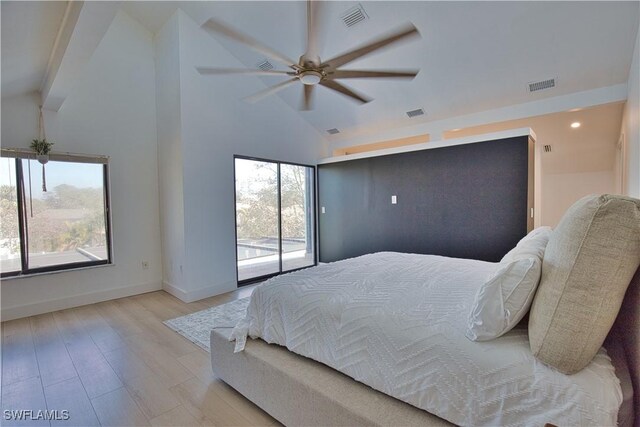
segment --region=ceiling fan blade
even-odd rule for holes
[[[419,70],[403,71],[393,71],[371,70],[336,70],[328,74],[327,79],[363,78],[414,78],[419,72]]]
[[[317,59],[319,62],[320,50],[320,40],[319,36],[321,32],[321,26],[322,1],[316,0],[307,0],[307,44],[306,51],[304,56],[310,59]]]
[[[255,39],[232,28],[220,22],[213,19],[209,19],[202,26],[205,30],[211,34],[218,34],[237,41],[258,52],[269,57],[285,64],[290,67],[297,64],[295,61],[280,53],[262,44]]]
[[[343,85],[333,80],[322,80],[319,84],[323,86],[338,92],[344,95],[356,100],[361,103],[366,103],[371,101],[371,99],[363,95],[357,93]]]
[[[220,75],[231,74],[254,75],[294,75],[295,73],[291,71],[267,70],[260,70],[236,68],[224,68],[202,67],[196,67],[196,69],[200,74],[205,75]]]
[[[250,103],[254,103],[285,88],[299,81],[299,78],[294,78],[285,81],[265,89],[265,90],[259,92],[244,99]]]
[[[383,37],[363,46],[323,62],[320,67],[335,69],[354,60],[364,56],[391,44],[411,37],[420,36],[420,34],[414,25],[409,23],[394,32],[390,35]]]
[[[304,85],[303,102],[301,110],[305,111],[309,111],[312,110],[313,98],[314,89],[314,85]]]

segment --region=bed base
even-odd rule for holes
[[[233,354],[234,343],[228,341],[229,330],[219,329],[211,332],[211,357],[213,370],[217,376],[286,426],[452,426],[447,421],[375,390],[355,380],[316,361],[297,355],[280,346],[268,344],[261,340],[248,339],[244,352]]]

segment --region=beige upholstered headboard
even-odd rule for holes
[[[638,269],[635,274],[629,286],[625,295],[622,307],[610,334],[609,339],[614,339],[622,343],[625,351],[634,389],[634,407],[640,409],[640,269]],[[634,425],[640,427],[640,415],[636,408],[636,413]]]

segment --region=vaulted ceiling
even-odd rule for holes
[[[350,80],[347,85],[374,98],[369,104],[359,105],[337,94],[318,87],[314,111],[300,111],[300,116],[321,131],[336,128],[346,131],[362,128],[379,129],[442,119],[627,82],[638,25],[638,2],[417,2],[381,1],[345,2],[325,2],[321,57],[327,58],[353,48],[408,21],[413,22],[423,38],[357,60],[346,67],[354,69],[420,68],[418,76],[411,81]],[[296,58],[303,53],[305,41],[305,2],[139,2],[122,2],[122,9],[155,34],[178,7],[200,25],[212,16],[222,20],[287,55]],[[45,71],[47,60],[66,2],[38,2],[25,4],[2,1],[2,97],[37,88]],[[253,68],[266,58],[239,44],[219,37],[221,44],[248,67]],[[348,28],[341,18],[347,11],[360,4],[369,18]],[[301,102],[301,86],[292,86],[277,94],[297,111]],[[531,93],[527,89],[528,82],[556,78],[556,88]],[[213,56],[202,58],[202,66],[226,66]],[[410,120],[405,113],[416,108],[424,108],[425,115]],[[213,76],[205,78],[232,79],[256,79],[251,76]],[[276,84],[284,79],[277,77],[262,78],[265,85]],[[273,61],[275,68],[285,69]]]
[[[2,97],[12,96],[31,92],[40,88],[55,40],[62,21],[67,2],[10,2],[1,3],[2,12],[1,27],[1,52],[2,56],[1,75],[1,87]]]
[[[370,2],[325,2],[322,58],[328,58],[359,45],[408,21],[414,22],[423,38],[357,60],[346,67],[353,69],[421,68],[420,74],[412,81],[350,80],[347,84],[375,99],[370,104],[358,105],[338,94],[318,88],[314,111],[298,113],[322,132],[332,128],[344,130],[362,127],[385,128],[461,115],[626,82],[631,61],[638,24],[638,3],[628,2],[421,2],[374,1]],[[305,2],[186,2],[176,3],[132,2],[123,7],[151,30],[157,29],[174,8],[179,6],[199,24],[214,16],[295,59],[305,50]],[[253,68],[265,58],[250,49],[220,37],[219,41],[244,64]],[[357,4],[362,5],[369,19],[347,28],[340,16]],[[278,93],[292,108],[299,109],[301,101],[301,87],[293,86]],[[528,93],[527,82],[556,78],[557,88],[535,93]],[[423,107],[426,116],[409,119],[405,112]],[[225,66],[212,57],[202,57],[202,66]],[[267,86],[285,80],[278,77],[262,78]],[[219,76],[209,78],[256,78]]]

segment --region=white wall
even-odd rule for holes
[[[626,183],[624,191],[627,194],[634,197],[640,197],[640,62],[640,29],[637,36],[633,59],[629,74],[627,102],[623,118],[622,131],[625,141],[626,173],[624,174]]]
[[[157,132],[160,203],[160,212],[164,287],[175,286],[178,290],[186,287],[188,271],[184,269],[185,248],[184,243],[184,234],[185,224],[184,220],[183,173],[183,149],[181,137],[180,66],[178,14],[174,14],[154,38],[155,47]]]
[[[2,320],[55,310],[88,303],[129,295],[161,288],[161,261],[159,231],[154,63],[154,52],[151,34],[135,21],[123,13],[119,12],[87,65],[82,79],[78,81],[58,113],[45,112],[47,137],[56,144],[54,150],[110,155],[111,195],[114,265],[24,278],[2,280]],[[26,148],[37,133],[37,107],[39,100],[36,95],[2,99],[2,146]],[[150,261],[150,269],[142,270],[142,260]]]
[[[542,183],[542,193],[544,196],[544,220],[542,225],[547,225],[556,226],[568,208],[579,199],[590,194],[598,194],[611,193],[615,185],[614,173],[611,171],[602,171],[600,172],[568,173],[564,174],[548,174],[544,175]]]
[[[625,194],[624,190],[626,185],[626,167],[625,163],[624,150],[626,149],[625,145],[623,141],[624,123],[624,119],[621,122],[621,131],[618,142],[616,144],[616,158],[615,156],[613,175],[614,173],[614,190],[615,194]]]
[[[241,99],[264,88],[264,84],[257,78],[249,76],[200,76],[194,66],[211,66],[244,67],[241,63],[183,12],[178,11],[179,41],[180,114],[184,201],[184,267],[185,281],[165,283],[165,289],[182,299],[190,301],[236,289],[235,226],[233,158],[234,154],[309,164],[314,164],[326,151],[324,140],[318,132],[277,96],[272,96],[252,105]],[[171,254],[172,249],[166,248],[163,263],[167,265],[177,265]],[[169,171],[161,164],[160,171],[161,176]],[[165,85],[158,73],[158,86]],[[166,25],[174,26],[175,15]],[[161,186],[161,201],[166,190]],[[157,64],[165,60],[157,58]],[[159,122],[164,119],[158,114]],[[162,33],[169,31],[164,27]]]

